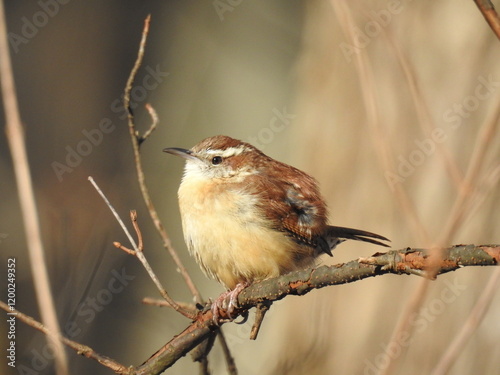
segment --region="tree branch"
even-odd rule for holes
[[[394,250],[384,253],[377,253],[368,258],[355,260],[342,264],[331,266],[322,266],[318,268],[292,272],[277,278],[269,279],[252,285],[242,291],[237,299],[239,307],[235,313],[242,314],[260,303],[278,301],[289,295],[304,295],[312,290],[332,285],[344,284],[384,274],[412,274],[424,276],[429,265],[428,252],[424,249],[408,249]],[[163,347],[145,363],[136,369],[136,374],[158,374],[174,364],[177,360],[185,355],[212,332],[220,327],[213,320],[212,312],[208,309],[198,315],[197,320]],[[468,266],[488,266],[500,264],[500,245],[460,245],[443,249],[443,258],[436,276]],[[221,313],[222,318],[227,318],[227,314]],[[224,324],[223,320],[218,324]]]
[[[9,46],[9,36],[7,32],[6,17],[4,5],[4,1],[0,0],[0,88],[5,117],[5,128],[7,140],[9,144],[12,160],[12,165],[16,181],[18,195],[33,279],[38,307],[43,321],[54,332],[60,331],[54,299],[51,289],[50,280],[42,238],[39,216],[30,169],[28,155],[26,147],[24,130],[21,119],[16,91]],[[56,374],[64,375],[68,373],[68,362],[64,348],[59,341],[52,342],[48,341],[49,345],[53,346],[54,351]]]
[[[9,306],[2,301],[0,301],[0,308],[12,314],[19,320],[43,333],[55,341],[63,344],[74,350],[78,354],[94,360],[98,362],[104,366],[109,368],[115,372],[124,375],[129,374],[133,374],[133,368],[128,369],[126,367],[110,358],[99,354],[89,347],[69,339],[57,333],[55,333],[33,318],[17,310],[11,310]]]
[[[146,108],[152,119],[152,123],[149,129],[141,136],[135,125],[134,116],[130,103],[130,97],[135,78],[143,60],[147,38],[149,32],[150,16],[148,16],[145,21],[137,58],[131,71],[125,87],[124,96],[124,106],[127,111],[129,132],[131,138],[138,181],[141,193],[151,218],[163,242],[163,246],[169,253],[176,265],[190,291],[195,298],[197,303],[202,303],[203,299],[199,291],[195,285],[173,246],[167,233],[159,218],[158,214],[150,196],[145,180],[140,153],[140,146],[152,132],[156,127],[159,121],[156,112],[150,104],[146,104]]]
[[[485,19],[497,37],[500,40],[500,19],[493,5],[490,0],[474,0],[474,1],[483,15]]]
[[[253,284],[242,291],[238,297],[238,308],[233,314],[244,314],[251,308],[263,303],[270,303],[284,298],[289,295],[303,295],[313,290],[332,285],[346,284],[371,277],[387,274],[403,274],[425,276],[430,263],[428,250],[407,248],[383,253],[376,253],[371,257],[354,260],[347,263],[292,272],[281,276]],[[149,375],[158,374],[164,371],[219,329],[226,322],[227,314],[221,310],[221,322],[214,323],[212,311],[208,308],[198,314],[195,320],[182,332],[171,340],[144,363],[136,368],[124,366],[107,357],[95,353],[91,348],[50,332],[47,328],[32,318],[16,311],[20,320],[50,336],[59,340],[80,354],[97,361],[119,374],[134,375]],[[443,257],[437,276],[468,266],[492,266],[500,264],[500,245],[458,245],[442,250]],[[7,304],[0,302],[0,308],[12,312]]]
[[[174,301],[163,286],[149,264],[143,252],[143,245],[142,234],[137,223],[137,215],[136,211],[131,211],[131,220],[136,231],[138,239],[138,246],[118,214],[105,195],[90,175],[88,179],[105,202],[126,234],[133,248],[134,249],[129,249],[117,242],[114,242],[114,245],[129,254],[137,257],[158,289],[162,296],[174,310],[180,313],[189,319],[193,319],[196,315],[191,312],[186,310]]]

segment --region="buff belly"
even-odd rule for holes
[[[188,248],[206,274],[222,283],[227,289],[233,289],[238,283],[251,282],[277,276],[293,270],[313,262],[312,250],[299,245],[290,237],[271,228],[271,223],[266,221],[255,205],[255,197],[240,190],[226,189],[219,189],[220,184],[209,186],[205,181],[199,182],[191,178],[189,183],[183,181],[179,190],[179,199],[184,236]],[[311,257],[305,256],[307,252],[311,252]],[[300,265],[296,260],[301,258]]]

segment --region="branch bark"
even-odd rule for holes
[[[238,297],[238,308],[235,313],[244,314],[251,308],[263,303],[270,303],[284,298],[289,295],[303,295],[313,290],[332,285],[344,284],[384,274],[406,274],[426,277],[429,264],[429,252],[424,249],[407,248],[383,253],[377,253],[368,258],[361,258],[347,263],[292,272],[282,276],[256,283],[243,290]],[[216,324],[208,305],[186,329],[167,343],[144,363],[134,368],[122,365],[112,359],[97,353],[92,349],[52,333],[40,323],[18,312],[18,318],[27,324],[62,342],[82,355],[95,360],[119,374],[136,375],[150,375],[159,374],[164,371],[219,329],[228,320],[223,320]],[[500,264],[500,245],[458,245],[442,250],[443,258],[436,276],[468,266],[492,266]],[[0,301],[0,308],[10,312],[8,305]],[[227,318],[227,314],[222,310],[221,319]]]
[[[384,253],[377,253],[369,258],[354,260],[344,264],[297,271],[275,278],[266,280],[252,285],[241,292],[238,298],[239,307],[236,313],[241,314],[260,303],[277,301],[289,295],[303,295],[313,290],[328,286],[348,283],[385,274],[413,274],[425,277],[429,263],[428,259],[429,255],[425,249],[407,249],[395,250]],[[168,368],[206,338],[210,333],[219,328],[213,321],[212,313],[209,309],[200,313],[195,321],[188,327],[164,346],[147,361],[136,369],[136,374],[158,374]],[[488,266],[500,264],[500,245],[460,245],[443,249],[443,258],[436,276],[468,266]],[[222,318],[227,317],[222,311]]]

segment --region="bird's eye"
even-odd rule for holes
[[[214,156],[211,161],[213,165],[217,165],[221,163],[222,163],[223,159],[221,156]]]

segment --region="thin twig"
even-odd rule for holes
[[[466,343],[474,333],[479,325],[482,321],[492,301],[500,286],[500,266],[493,273],[488,283],[469,316],[462,326],[462,328],[441,358],[439,362],[433,370],[431,375],[443,375],[447,373],[451,367],[456,361],[457,357],[464,348]]]
[[[491,1],[487,0],[474,0],[474,1],[483,15],[483,16],[491,28],[499,40],[500,38],[500,19]]]
[[[118,222],[122,229],[126,235],[129,241],[132,245],[135,250],[137,247],[136,243],[134,239],[128,230],[128,229],[122,220],[117,212],[111,204],[105,195],[91,176],[89,176],[88,179],[94,187],[106,204]]]
[[[0,300],[0,308],[10,313],[15,314],[14,316],[21,321],[43,333],[54,341],[67,346],[74,350],[78,354],[94,360],[98,362],[104,366],[109,368],[116,373],[125,374],[133,373],[128,368],[112,359],[108,357],[99,354],[88,346],[76,342],[54,332],[33,318],[17,310],[11,310],[9,306]]]
[[[150,105],[145,106],[154,122],[142,138],[135,127],[134,116],[130,104],[130,95],[136,75],[142,63],[144,55],[147,36],[149,31],[150,15],[145,19],[145,25],[143,31],[137,58],[132,69],[126,84],[124,96],[124,105],[128,113],[128,119],[129,133],[131,137],[135,163],[140,190],[152,220],[162,240],[164,248],[168,251],[197,303],[203,303],[203,299],[173,246],[159,217],[150,197],[148,189],[146,185],[140,154],[140,139],[144,140],[149,136],[156,126],[158,119],[156,113]]]
[[[11,153],[24,226],[27,244],[37,301],[39,307],[42,320],[53,332],[60,332],[45,258],[45,253],[41,237],[38,211],[36,205],[26,148],[17,99],[8,43],[6,20],[3,1],[0,0],[0,82],[6,120],[6,131]],[[54,347],[57,374],[68,374],[67,356],[62,345],[59,341],[50,342]]]
[[[89,180],[108,206],[128,238],[132,246],[135,253],[134,254],[141,262],[158,289],[163,298],[177,311],[189,319],[194,319],[196,315],[184,309],[171,298],[152,269],[144,255],[142,249],[138,246],[118,214],[107,198],[92,177],[88,177]],[[131,211],[131,219],[136,230],[142,246],[142,235],[138,226],[134,223],[137,219],[137,215],[135,211]],[[130,253],[129,249],[126,251]]]
[[[139,145],[147,139],[157,127],[159,120],[157,113],[153,107],[148,103],[145,106],[152,120],[152,123],[149,129],[142,135],[138,141],[139,141]]]
[[[238,373],[236,365],[234,359],[228,346],[227,341],[224,334],[222,330],[219,330],[218,335],[219,340],[223,351],[227,366],[228,373],[231,375],[237,375]]]
[[[265,303],[261,303],[256,306],[256,311],[254,323],[251,330],[250,337],[251,340],[256,340],[261,326],[265,316],[271,306],[271,304]]]
[[[142,303],[146,305],[156,306],[159,307],[163,307],[172,308],[172,306],[166,301],[161,299],[157,299],[149,297],[145,297],[142,299]],[[194,314],[198,311],[197,307],[193,304],[192,303],[188,303],[176,301],[177,304],[186,310],[190,311]]]

